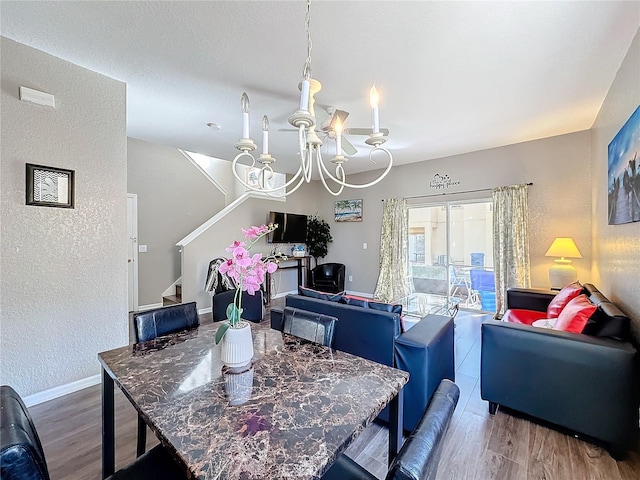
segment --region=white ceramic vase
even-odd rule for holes
[[[254,353],[253,346],[253,342],[250,324],[245,321],[240,321],[238,325],[228,328],[221,342],[221,359],[224,365],[234,369],[246,366],[251,362]]]

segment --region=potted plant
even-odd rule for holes
[[[242,292],[246,291],[249,295],[254,295],[265,281],[266,274],[276,272],[278,260],[284,256],[280,254],[271,255],[263,258],[262,254],[258,253],[251,255],[249,250],[260,239],[277,228],[275,223],[258,227],[254,226],[248,229],[241,229],[247,241],[235,241],[225,250],[231,253],[231,258],[220,265],[219,272],[230,277],[234,281],[236,288],[233,302],[229,304],[226,311],[227,320],[221,324],[216,333],[215,339],[216,345],[222,341],[221,352],[222,361],[226,365],[233,368],[243,367],[249,364],[253,356],[253,344],[249,322],[241,320],[242,310]]]
[[[310,255],[314,258],[316,266],[318,265],[318,258],[324,258],[328,253],[328,244],[333,241],[330,231],[330,227],[328,223],[322,219],[321,220],[317,214],[308,218],[306,244]]]

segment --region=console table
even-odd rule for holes
[[[309,277],[311,256],[307,255],[299,257],[289,256],[288,255],[287,260],[281,261],[278,267],[278,270],[282,270],[297,269],[298,285],[305,286]],[[269,304],[271,300],[271,274],[267,273],[265,285],[265,293],[267,304]],[[282,265],[282,263],[290,262],[295,261],[296,265]]]

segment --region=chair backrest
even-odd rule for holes
[[[254,322],[259,322],[263,320],[265,311],[263,299],[263,294],[262,290],[257,290],[253,296],[246,292],[242,292],[242,305],[243,313],[241,314],[242,319]],[[229,304],[233,302],[236,290],[228,290],[223,292],[217,293],[212,297],[212,316],[214,322],[219,321],[226,320],[227,316],[226,311]]]
[[[391,466],[386,477],[387,480],[430,480],[435,479],[445,436],[459,398],[459,387],[449,380],[443,379],[435,392],[424,415],[401,449]]]
[[[321,345],[332,347],[334,334],[335,325],[337,318],[331,316],[294,308],[292,307],[285,307],[284,312],[284,318],[283,322],[284,326],[283,332],[289,334],[302,338]]]
[[[337,274],[340,270],[345,268],[345,265],[340,263],[326,263],[317,266],[313,269],[312,269],[315,274],[319,276],[331,277]]]
[[[50,480],[41,443],[30,415],[25,405],[15,390],[9,386],[0,386],[0,471],[2,480],[20,480],[24,479],[37,480]]]
[[[190,302],[190,303],[175,305],[134,313],[133,318],[135,330],[136,343],[152,340],[160,336],[193,328],[199,326],[199,320],[196,302]]]

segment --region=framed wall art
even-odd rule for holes
[[[638,158],[640,151],[640,106],[638,106],[616,135],[608,146],[608,225],[615,225],[640,221],[640,158]]]
[[[341,200],[335,202],[335,222],[362,222],[362,217],[363,199],[356,199],[354,200]]]
[[[26,164],[26,205],[66,208],[74,208],[74,171],[63,169],[32,164]]]

